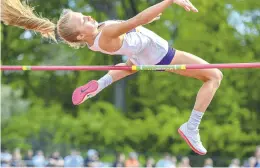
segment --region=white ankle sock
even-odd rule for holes
[[[113,79],[111,75],[107,74],[101,78],[97,81],[99,85],[98,92],[99,92],[108,86],[113,83]]]
[[[203,112],[198,112],[200,111],[193,110],[187,124],[188,129],[193,130],[197,130],[201,121],[202,118],[204,114]]]

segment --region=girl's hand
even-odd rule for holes
[[[188,0],[172,0],[173,2],[174,3],[182,7],[187,11],[189,11],[198,12],[198,11],[194,5]]]

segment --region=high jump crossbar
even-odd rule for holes
[[[1,71],[53,71],[99,71],[118,70],[141,71],[146,71],[167,70],[180,70],[201,69],[212,69],[216,68],[221,69],[235,69],[256,68],[260,68],[260,62],[255,62],[257,63],[236,63],[216,64],[192,64],[172,65],[144,65],[124,66],[23,66],[1,65],[0,67]]]

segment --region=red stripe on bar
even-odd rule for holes
[[[227,69],[244,68],[260,68],[260,62],[258,63],[238,63],[222,64],[188,64],[186,65],[186,69],[209,69],[216,68],[223,69]]]
[[[2,65],[4,66],[0,66],[0,69],[6,71],[4,70],[17,71],[27,70],[38,71],[99,71],[118,70],[132,70],[132,66],[8,66]],[[186,69],[214,69],[212,68],[227,69],[246,68],[260,68],[260,62],[256,63],[239,63],[219,64],[188,64],[186,65]],[[156,70],[157,65],[152,65],[151,71],[152,69]],[[165,65],[165,69],[167,69],[171,68],[171,65]],[[164,69],[162,65],[160,65],[160,70]],[[176,65],[172,65],[173,68]],[[27,68],[28,69],[23,69],[23,68]]]
[[[31,69],[29,70],[36,71],[100,71],[117,70],[131,70],[131,66],[5,66],[1,66],[1,70],[7,70],[22,71],[23,69],[23,67],[27,67]]]

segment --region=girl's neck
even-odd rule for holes
[[[99,25],[97,29],[97,33],[96,31],[95,35],[90,38],[86,39],[86,41],[88,45],[88,46],[92,46],[93,45],[96,38],[99,33],[101,32],[105,25],[104,22],[100,24]]]

